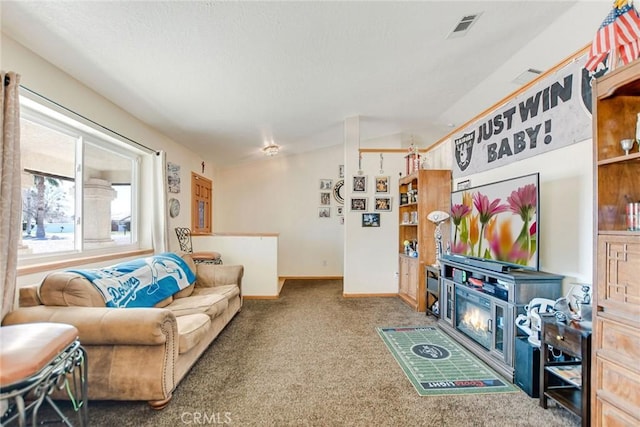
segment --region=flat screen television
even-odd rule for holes
[[[451,232],[450,245],[452,254],[485,261],[491,261],[507,266],[535,270],[539,270],[539,174],[535,173],[453,192],[451,196]]]

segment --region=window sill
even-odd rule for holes
[[[111,260],[138,256],[149,255],[155,252],[151,249],[137,249],[139,250],[134,250],[116,253],[98,255],[68,259],[61,261],[56,261],[37,264],[33,264],[17,267],[17,273],[18,277],[26,275],[44,272],[51,270],[55,270]]]

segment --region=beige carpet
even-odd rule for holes
[[[92,426],[166,426],[227,424],[242,426],[490,426],[578,426],[580,420],[555,405],[546,411],[523,392],[489,395],[422,397],[418,395],[376,332],[375,326],[413,326],[433,323],[432,318],[412,311],[397,298],[342,298],[342,281],[332,280],[287,280],[279,300],[248,300],[239,314],[221,334],[175,391],[173,400],[167,408],[158,412],[151,410],[145,402],[91,402],[89,410]]]

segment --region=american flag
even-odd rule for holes
[[[602,63],[609,54],[614,62],[616,54],[624,65],[636,59],[640,56],[640,17],[633,5],[625,1],[616,1],[625,5],[615,5],[603,22],[598,30],[593,41],[585,67],[588,70],[593,72],[601,62]]]

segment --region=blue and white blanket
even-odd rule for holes
[[[184,261],[174,253],[164,253],[146,258],[129,261],[109,267],[96,269],[68,270],[86,277],[98,290],[104,298],[107,307],[150,307],[192,284],[195,280],[195,275]]]

